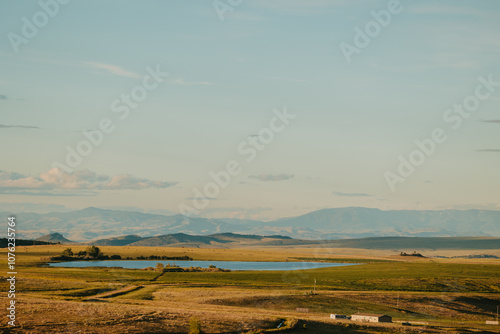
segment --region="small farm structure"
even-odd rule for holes
[[[392,322],[392,317],[382,314],[363,314],[359,313],[361,314],[354,314],[351,316],[351,320],[353,321],[368,322]]]
[[[348,319],[348,316],[346,315],[334,314],[330,314],[330,318],[333,319]]]

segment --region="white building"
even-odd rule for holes
[[[358,313],[360,314],[355,314],[351,316],[351,320],[353,321],[368,322],[392,322],[392,317],[382,314],[374,314]]]

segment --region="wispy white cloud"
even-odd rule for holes
[[[89,196],[95,196],[99,193],[95,191],[81,190],[46,190],[38,189],[28,190],[13,188],[0,188],[0,194],[6,195],[27,196],[38,196],[61,197],[73,197],[78,196],[76,197]]]
[[[124,77],[139,78],[143,77],[142,76],[138,74],[131,71],[125,69],[119,66],[114,65],[110,64],[95,62],[84,62],[85,65],[101,70],[104,70],[106,73]]]
[[[113,176],[99,175],[94,172],[87,169],[79,170],[72,173],[68,173],[58,168],[54,168],[45,173],[42,173],[36,176],[28,176],[14,172],[0,171],[0,191],[23,194],[22,192],[28,190],[65,190],[81,190],[85,191],[112,190],[119,190],[128,189],[137,190],[151,188],[167,188],[175,185],[175,182],[169,182],[155,181],[143,178],[138,178],[134,176],[125,174]],[[39,193],[41,195],[56,195],[59,193],[50,192],[48,193]],[[36,193],[23,193],[27,195],[35,195]]]
[[[177,78],[175,79],[169,80],[169,83],[177,85],[185,86],[202,85],[213,85],[213,83],[212,82],[202,81],[197,81],[199,82],[193,81],[187,81],[181,78]]]
[[[217,200],[217,198],[211,197],[188,197],[184,199],[188,200]]]
[[[98,73],[102,73],[114,75],[123,77],[127,77],[139,79],[143,77],[139,74],[132,71],[126,69],[120,66],[106,63],[89,61],[76,61],[62,60],[50,58],[47,58],[47,56],[33,57],[26,56],[28,57],[22,57],[22,60],[27,61],[38,63],[77,68],[90,68],[99,71]],[[0,80],[0,84],[4,84],[7,82],[1,82]]]
[[[336,196],[349,197],[368,197],[372,196],[371,194],[363,193],[359,193],[341,192],[333,192]]]
[[[259,175],[252,175],[248,176],[248,178],[266,182],[267,181],[279,181],[288,180],[294,177],[294,175],[292,174],[261,174]]]
[[[33,129],[40,129],[40,128],[36,126],[22,125],[10,125],[0,124],[0,129],[3,128],[16,128]]]
[[[178,183],[174,182],[155,181],[143,178],[138,178],[134,176],[130,175],[118,175],[110,178],[104,182],[100,189],[111,190],[126,189],[130,189],[137,190],[149,188],[167,188],[173,186]]]

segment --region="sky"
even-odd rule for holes
[[[74,210],[93,207],[173,214],[180,213],[211,217],[228,217],[267,220],[298,215],[325,208],[356,206],[393,210],[485,209],[500,210],[498,166],[500,161],[500,4],[497,0],[456,1],[239,0],[194,1],[43,0],[37,1],[2,1],[0,9],[0,211],[39,212]]]

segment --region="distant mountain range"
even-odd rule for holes
[[[440,237],[475,236],[500,237],[500,211],[478,210],[456,210],[422,211],[406,210],[384,211],[377,209],[350,207],[319,210],[304,215],[267,222],[241,219],[212,219],[179,215],[168,216],[156,214],[89,208],[73,212],[40,214],[32,213],[17,213],[20,238],[33,239],[52,233],[59,233],[71,240],[83,242],[106,238],[120,237],[125,238],[163,236],[168,234],[211,235],[221,233],[235,233],[268,236],[273,235],[281,235],[299,239],[337,239],[388,236],[427,237]],[[6,216],[13,213],[1,213]],[[142,242],[140,238],[133,242]]]

